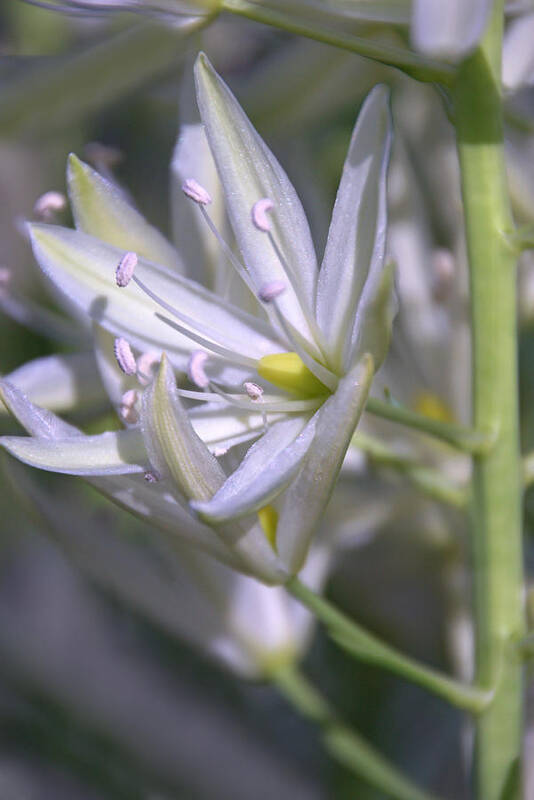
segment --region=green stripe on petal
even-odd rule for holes
[[[67,180],[71,205],[76,227],[81,230],[125,251],[134,251],[138,256],[183,273],[183,266],[176,250],[157,229],[148,223],[145,219],[126,199],[122,190],[72,154],[68,159]]]
[[[165,354],[163,354],[157,378],[144,394],[141,420],[147,449],[153,464],[163,474],[170,475],[180,490],[188,499],[209,500],[224,482],[225,474],[215,458],[195,432],[188,415],[179,398],[173,373]]]

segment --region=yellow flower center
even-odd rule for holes
[[[258,364],[258,372],[261,377],[282,389],[302,397],[309,398],[329,393],[329,389],[309,370],[296,352],[283,352],[262,357]]]
[[[276,538],[278,518],[278,514],[275,508],[271,505],[267,505],[258,511],[258,517],[266,537],[274,550],[276,550]]]
[[[416,398],[413,406],[415,411],[429,418],[437,421],[449,423],[454,422],[454,416],[452,411],[446,403],[436,394],[429,392],[421,392]]]

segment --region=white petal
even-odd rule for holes
[[[412,40],[415,47],[427,56],[456,60],[460,60],[475,48],[485,29],[493,0],[431,0],[413,0],[412,31]]]
[[[104,477],[86,477],[87,481],[99,491],[122,507],[151,523],[158,526],[162,530],[195,546],[236,568],[244,569],[240,558],[222,543],[212,530],[192,517],[189,509],[179,504],[170,491],[169,484],[165,480],[149,484],[139,475],[111,475]],[[33,405],[17,388],[5,381],[0,381],[0,396],[20,423],[34,436],[53,444],[52,440],[73,439],[77,437],[83,441],[85,437],[78,429],[62,420],[50,412]],[[38,438],[29,441],[37,442]]]
[[[264,430],[264,419],[261,413],[235,408],[228,404],[219,402],[205,403],[189,411],[191,422],[196,433],[208,446],[214,454],[227,449],[261,435]],[[286,414],[269,414],[267,418],[270,425],[284,418]]]
[[[32,436],[47,439],[67,438],[81,434],[76,427],[65,422],[50,411],[33,404],[20,389],[3,378],[0,382],[0,398],[8,409],[18,421],[28,432]]]
[[[17,458],[27,464],[45,470],[74,475],[109,475],[142,472],[147,469],[147,459],[142,437],[139,431],[129,431],[108,432],[95,436],[85,436],[79,435],[63,439],[45,439],[30,437],[7,436],[0,438],[0,445]]]
[[[511,21],[504,37],[503,46],[503,83],[506,89],[516,90],[522,86],[534,84],[534,12]]]
[[[176,250],[157,229],[148,223],[142,215],[125,200],[123,192],[117,187],[71,153],[68,164],[67,179],[70,199],[76,227],[82,231],[102,240],[124,251],[134,251],[138,256],[183,273],[183,266]]]
[[[183,407],[177,392],[175,378],[164,354],[161,362],[157,377],[144,393],[141,422],[146,445],[152,463],[161,474],[172,477],[180,492],[188,499],[208,499],[215,493],[225,480],[225,474],[215,458],[194,431],[186,411]]]
[[[226,481],[210,501],[191,503],[192,507],[197,510],[202,518],[214,523],[238,518],[257,511],[269,503],[284,490],[297,470],[311,443],[315,432],[315,420],[310,421],[305,427],[305,419],[297,417],[280,422],[270,427],[258,442],[252,445],[238,468]]]
[[[358,333],[355,327],[356,311],[361,300],[374,293],[379,282],[384,263],[386,228],[386,179],[391,143],[391,120],[388,103],[388,89],[378,85],[368,96],[358,117],[345,163],[332,217],[327,244],[318,282],[317,303],[317,320],[325,336],[334,367],[342,372],[347,365],[351,347]]]
[[[307,221],[300,202],[286,174],[251,124],[231,92],[215,72],[203,54],[198,57],[195,69],[199,107],[213,155],[225,190],[228,211],[241,253],[259,291],[262,286],[276,280],[283,280],[288,287],[278,300],[281,313],[308,343],[309,347],[315,352],[309,325],[302,309],[304,304],[311,310],[314,299],[317,273],[316,258]],[[288,273],[275,254],[266,234],[256,229],[251,220],[251,211],[256,201],[266,197],[273,201],[275,207],[272,216],[272,233],[292,274]]]
[[[170,475],[179,492],[190,499],[209,500],[224,482],[226,476],[216,459],[196,434],[177,394],[173,375],[164,356],[156,381],[145,391],[142,413],[142,425],[146,446],[152,463],[164,475]],[[242,559],[246,569],[268,583],[279,583],[288,578],[286,573],[263,533],[259,523],[253,521],[234,524],[216,529],[222,541]]]
[[[182,255],[188,275],[207,286],[218,294],[222,294],[229,281],[236,275],[234,268],[228,263],[220,245],[208,227],[198,207],[184,194],[182,187],[185,181],[192,178],[208,190],[212,200],[209,210],[210,217],[225,240],[229,240],[229,228],[224,203],[223,190],[199,115],[194,94],[192,75],[185,78],[180,97],[180,128],[171,163],[171,195],[174,239]]]
[[[56,412],[94,410],[102,407],[108,399],[100,380],[93,353],[76,354],[54,355],[38,358],[25,364],[6,376],[6,380],[13,384],[36,404]],[[0,413],[4,410],[0,404]]]
[[[191,351],[198,349],[198,343],[174,329],[160,318],[172,316],[132,282],[127,288],[116,287],[113,274],[123,252],[82,232],[54,226],[32,225],[31,230],[34,253],[44,272],[57,289],[82,311],[116,335],[124,336],[134,346],[144,351],[165,349],[175,366],[185,372]],[[191,320],[191,326],[177,324],[192,330],[193,323],[212,342],[215,350],[218,346],[235,355],[237,362],[258,359],[268,353],[279,352],[284,347],[272,338],[270,326],[224,302],[198,284],[141,259],[137,264],[136,274],[152,291]],[[250,373],[250,369],[240,369],[226,376],[229,382]],[[211,359],[218,367],[217,378],[228,363],[215,354]]]
[[[277,546],[281,559],[292,574],[298,572],[303,565],[311,539],[328,502],[347,449],[365,404],[372,375],[372,359],[364,358],[352,371],[340,380],[337,391],[327,399],[316,415],[316,434],[299,472],[285,492],[278,522]]]

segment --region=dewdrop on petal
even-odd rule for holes
[[[67,202],[65,195],[57,191],[48,191],[38,198],[33,209],[35,215],[39,218],[45,221],[52,221],[58,213],[62,211],[66,208]]]
[[[198,350],[191,354],[188,365],[188,376],[192,383],[196,384],[200,388],[204,389],[208,387],[210,381],[204,370],[204,365],[208,358],[208,354],[204,351]]]
[[[126,339],[120,337],[115,339],[114,346],[114,354],[119,367],[126,375],[135,375],[137,371],[137,364],[129,343]]]
[[[123,288],[128,285],[132,278],[138,261],[137,254],[134,252],[127,252],[121,258],[115,272],[117,286]]]
[[[212,203],[212,199],[208,191],[193,178],[188,178],[182,185],[182,190],[184,194],[195,202],[200,205],[207,205]]]
[[[262,198],[255,203],[252,209],[251,214],[253,223],[258,230],[265,232],[269,232],[271,229],[271,221],[267,215],[267,213],[273,209],[274,205],[272,201],[268,198]]]
[[[270,303],[286,290],[287,286],[286,282],[281,280],[274,280],[262,286],[259,291],[258,296],[261,301],[265,303]]]

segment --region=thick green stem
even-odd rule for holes
[[[333,759],[355,774],[363,778],[382,792],[397,800],[433,800],[433,796],[426,793],[412,783],[361,737],[338,719],[326,701],[301,673],[290,665],[272,672],[271,679],[290,703],[302,714],[320,726],[323,745]]]
[[[473,344],[473,411],[475,428],[484,430],[492,429],[497,432],[496,443],[489,453],[474,457],[472,514],[473,522],[473,564],[476,643],[477,684],[497,686],[494,702],[476,720],[476,774],[477,796],[481,800],[499,800],[513,796],[510,787],[516,783],[521,749],[522,715],[522,668],[511,644],[524,633],[521,521],[522,474],[519,450],[515,256],[504,236],[512,228],[504,166],[500,72],[503,17],[503,1],[495,4],[488,29],[478,49],[463,65],[454,92],[454,99],[470,272]]]

